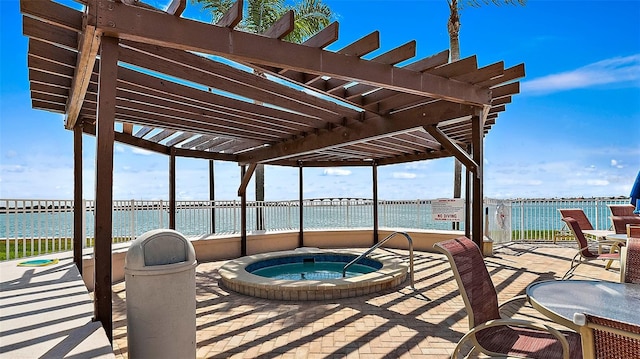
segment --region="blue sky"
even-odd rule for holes
[[[506,68],[525,62],[526,76],[521,82],[521,93],[515,96],[485,139],[485,196],[495,198],[627,196],[640,169],[640,1],[529,1],[525,7],[511,6],[468,8],[461,13],[461,57],[477,55],[480,67],[504,60]],[[31,109],[27,68],[27,40],[23,34],[18,0],[0,0],[0,198],[25,199],[73,199],[73,158],[72,133],[64,129],[62,115]],[[340,39],[327,49],[337,50],[375,30],[380,30],[381,48],[367,57],[374,56],[412,40],[417,40],[418,59],[448,49],[447,21],[448,11],[446,0],[414,1],[391,1],[325,0],[335,13],[340,25]],[[452,197],[453,165],[451,158],[379,167],[379,195],[381,199],[424,199]],[[116,143],[114,166],[114,199],[168,199],[168,158]],[[372,197],[371,168],[310,168],[304,170],[305,198],[336,197]],[[208,199],[208,162],[202,160],[177,158],[177,200]],[[266,200],[297,199],[298,169],[266,166]],[[234,163],[216,162],[216,199],[237,199],[240,168]],[[94,198],[95,142],[93,137],[84,136],[84,198]],[[189,3],[183,16],[208,21],[208,15]],[[147,0],[151,4],[162,7],[167,1]],[[253,184],[249,185],[248,199],[253,199]]]

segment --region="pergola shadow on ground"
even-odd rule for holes
[[[224,262],[200,263],[196,269],[197,292],[197,358],[448,358],[457,342],[468,330],[468,318],[449,264],[443,255],[426,252],[415,252],[415,292],[407,286],[355,298],[302,302],[259,299],[236,293],[220,286],[217,270]],[[510,244],[496,247],[495,255],[485,259],[497,291],[500,303],[523,293],[527,285],[536,281],[560,278],[568,268],[576,249],[561,245]],[[114,348],[117,358],[127,358],[125,283],[113,285],[114,315]],[[573,279],[619,280],[618,268],[606,271],[602,262],[580,265]],[[515,302],[503,312],[516,318],[542,321],[557,328],[562,328],[522,302]],[[407,258],[407,250],[385,249],[385,252]]]
[[[173,0],[167,10],[154,8],[137,1],[79,0],[81,11],[50,1],[21,0],[24,34],[29,37],[28,60],[32,107],[65,115],[65,128],[74,131],[74,202],[82,203],[82,133],[97,136],[95,196],[95,285],[96,317],[104,326],[108,336],[112,337],[111,260],[114,140],[168,156],[170,227],[175,225],[175,159],[180,156],[237,162],[243,168],[238,194],[246,205],[246,187],[257,165],[278,165],[299,167],[301,188],[303,167],[368,166],[372,168],[374,203],[377,203],[377,166],[454,156],[467,168],[466,234],[481,246],[483,230],[483,138],[519,88],[517,80],[525,75],[523,63],[506,69],[502,61],[479,68],[476,55],[449,64],[448,50],[417,60],[415,40],[377,55],[380,34],[376,31],[333,52],[325,48],[338,40],[338,23],[332,24],[300,45],[281,40],[293,29],[293,11],[261,34],[251,34],[234,29],[242,17],[243,4],[241,0],[216,24],[208,24],[180,17],[187,0]],[[81,269],[81,211],[75,211],[75,261]],[[377,216],[374,212],[372,243],[377,240]],[[247,225],[243,225],[242,242],[244,255]],[[303,224],[301,219],[300,242],[303,246]]]

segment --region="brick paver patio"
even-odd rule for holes
[[[197,291],[197,358],[445,358],[449,356],[456,343],[469,328],[464,305],[448,263],[442,254],[415,251],[415,292],[407,286],[376,294],[353,298],[323,301],[294,302],[259,299],[235,293],[219,285],[218,269],[224,262],[199,263],[196,271]],[[535,281],[560,278],[568,268],[575,251],[573,247],[545,244],[510,244],[496,247],[493,255],[485,260],[499,294],[500,303],[524,292],[526,286]],[[114,315],[114,349],[118,358],[127,358],[125,283],[113,285]],[[582,264],[572,279],[599,279],[613,281],[619,281],[618,263],[614,264],[611,270],[604,270],[604,263]],[[516,317],[545,320],[543,316],[529,307],[517,308]],[[409,251],[389,250],[405,257]]]

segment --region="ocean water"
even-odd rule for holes
[[[559,230],[565,225],[560,219],[558,208],[582,208],[596,229],[610,229],[609,209],[606,205],[628,203],[628,199],[586,199],[582,200],[486,200],[485,205],[490,230],[503,232]],[[71,238],[73,234],[73,213],[71,207],[54,209],[22,210],[0,210],[0,238]],[[344,202],[310,202],[303,207],[303,225],[305,229],[342,228],[373,228],[373,206],[370,199]],[[238,202],[231,205],[219,206],[212,210],[201,205],[179,205],[176,214],[176,229],[186,235],[194,236],[215,233],[238,233],[240,229],[241,214]],[[451,230],[451,222],[432,220],[430,201],[426,200],[410,201],[381,201],[378,207],[378,221],[380,227]],[[113,237],[131,238],[155,228],[169,228],[168,209],[166,203],[159,206],[136,206],[116,208],[113,212]],[[263,228],[267,230],[297,230],[300,226],[298,202],[267,202],[261,211],[251,204],[247,211],[247,231]],[[93,237],[94,215],[90,209],[85,212],[85,234],[87,238]],[[460,228],[464,229],[465,223],[461,221]]]

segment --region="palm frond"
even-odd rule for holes
[[[329,25],[333,14],[330,8],[320,0],[304,0],[296,4],[293,8],[295,16],[294,31],[287,36],[286,40],[299,43],[302,42],[328,25]]]
[[[249,0],[247,6],[247,10],[246,23],[247,31],[255,33],[261,33],[268,29],[273,24],[286,12],[286,7],[283,0]]]
[[[203,4],[203,10],[207,11],[211,14],[212,18],[212,23],[216,23],[234,4],[236,0],[191,0],[192,3],[197,4]]]

